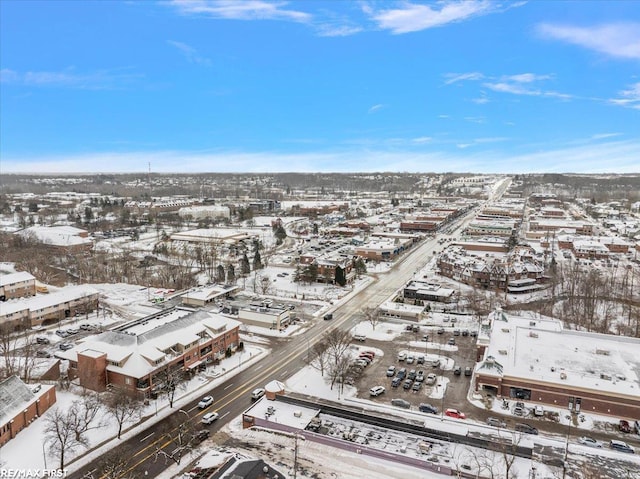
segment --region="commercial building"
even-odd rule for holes
[[[640,418],[640,339],[627,337],[590,333],[564,329],[560,321],[553,319],[533,319],[508,315],[498,309],[490,314],[481,326],[477,344],[478,363],[474,371],[473,385],[476,391],[483,390],[488,391],[498,398],[514,398],[580,411],[631,419]]]
[[[69,360],[69,376],[73,379],[78,378],[81,386],[97,391],[104,391],[109,386],[119,387],[142,396],[147,394],[156,386],[160,386],[168,374],[186,372],[205,364],[214,362],[235,351],[239,344],[239,321],[204,311],[195,311],[184,308],[175,308],[140,319],[117,329],[86,338],[72,349],[56,353],[58,357]]]

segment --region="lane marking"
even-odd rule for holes
[[[148,435],[141,439],[140,442],[143,442],[148,439],[155,434],[155,430],[154,432],[152,432]]]

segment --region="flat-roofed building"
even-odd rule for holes
[[[632,419],[640,417],[640,339],[627,337],[592,333],[564,329],[560,320],[529,318],[508,315],[497,309],[482,322],[477,344],[479,361],[474,370],[473,384],[476,391],[487,390],[497,397],[520,399],[565,408],[572,403],[574,410]]]

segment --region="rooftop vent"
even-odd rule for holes
[[[599,355],[603,355],[608,356],[610,355],[610,351],[608,350],[600,349],[596,349],[596,354]]]

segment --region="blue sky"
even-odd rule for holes
[[[478,172],[640,172],[640,2],[552,1],[507,2],[489,1],[265,1],[261,0],[73,1],[0,0],[0,172],[128,172],[152,170],[158,172],[400,171],[415,172],[471,171]]]

